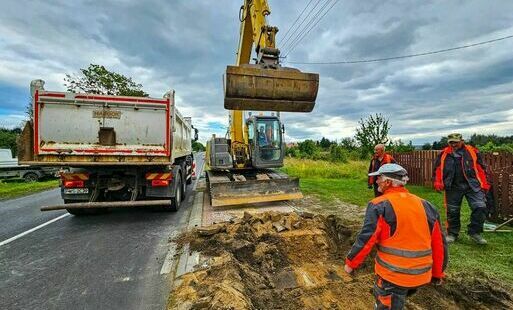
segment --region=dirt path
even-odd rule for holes
[[[352,244],[355,232],[353,219],[345,220],[335,216],[315,215],[309,212],[295,212],[289,213],[267,212],[259,214],[245,213],[242,218],[226,223],[213,225],[190,232],[180,237],[178,244],[190,243],[190,250],[200,252],[202,258],[196,270],[181,277],[181,282],[172,293],[167,309],[373,309],[373,299],[370,292],[373,280],[372,266],[370,262],[352,278],[343,272],[343,259]],[[435,288],[430,286],[421,289],[408,300],[407,309],[504,309],[513,308],[512,295],[498,283],[484,278],[452,277],[444,287]]]

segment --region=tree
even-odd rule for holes
[[[330,161],[335,162],[339,162],[346,163],[348,160],[348,153],[346,149],[343,146],[335,144],[330,145]]]
[[[439,140],[441,141],[434,141],[432,145],[432,149],[435,150],[440,150],[444,149],[447,145],[448,142],[446,141],[448,140],[447,137],[443,137]]]
[[[68,91],[73,92],[82,92],[96,94],[130,96],[137,96],[146,97],[149,95],[142,90],[142,85],[135,82],[130,78],[118,73],[109,71],[103,65],[90,64],[87,69],[80,69],[82,76],[72,76],[67,73],[64,81]]]
[[[431,150],[432,148],[431,144],[429,142],[425,143],[422,147],[422,150]]]
[[[204,150],[206,149],[205,146],[203,144],[197,141],[192,141],[192,147],[193,151],[198,152],[206,151]]]
[[[17,137],[21,132],[21,128],[8,129],[6,128],[0,128],[0,148],[7,148],[11,149],[12,153],[12,154],[16,156],[17,152],[17,142],[16,144]]]
[[[381,114],[376,113],[375,115],[371,115],[366,119],[360,119],[359,125],[356,129],[355,140],[360,144],[363,154],[368,154],[372,153],[373,149],[376,144],[384,143],[388,142],[388,133],[391,127],[389,124],[389,120]]]
[[[406,144],[400,139],[396,141],[392,141],[388,146],[388,147],[392,152],[397,153],[401,153],[410,152],[415,150],[415,148],[410,140],[408,144]]]
[[[306,140],[298,143],[298,147],[301,154],[301,156],[305,157],[310,158],[314,155],[319,152],[319,150],[316,144],[317,143],[312,140],[308,139]]]
[[[319,146],[324,149],[329,149],[332,144],[337,144],[334,142],[329,140],[329,139],[322,137],[322,138],[319,143]]]
[[[356,141],[352,138],[348,137],[344,138],[343,138],[340,144],[342,147],[350,151],[357,149]]]

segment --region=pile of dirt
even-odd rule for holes
[[[343,271],[344,257],[354,240],[354,229],[341,219],[334,216],[323,216],[310,213],[287,213],[268,212],[254,215],[247,213],[240,219],[197,229],[178,238],[179,246],[189,243],[190,252],[200,252],[202,258],[195,271],[181,276],[180,282],[171,294],[168,309],[372,309],[374,302],[371,291],[374,278],[371,263],[367,263],[355,276],[349,276]],[[475,308],[488,309],[507,308],[513,306],[511,295],[498,286],[488,287],[486,297],[478,294],[483,289],[466,282],[465,292],[455,280],[442,288],[424,287],[408,301],[407,309],[448,309]]]

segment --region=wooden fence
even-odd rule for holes
[[[493,215],[494,218],[498,218],[505,219],[513,217],[513,154],[509,153],[482,153],[484,162],[488,167],[489,173],[491,177],[491,181],[493,188],[494,199],[496,211]],[[405,153],[399,153],[393,154],[395,160],[407,170],[410,179],[409,183],[416,185],[432,186],[432,178],[435,161],[440,151],[431,151],[416,151]]]

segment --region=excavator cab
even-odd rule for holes
[[[250,147],[252,166],[255,168],[275,168],[283,166],[284,148],[282,127],[278,117],[272,116],[251,116],[246,122],[248,133],[248,139]]]

